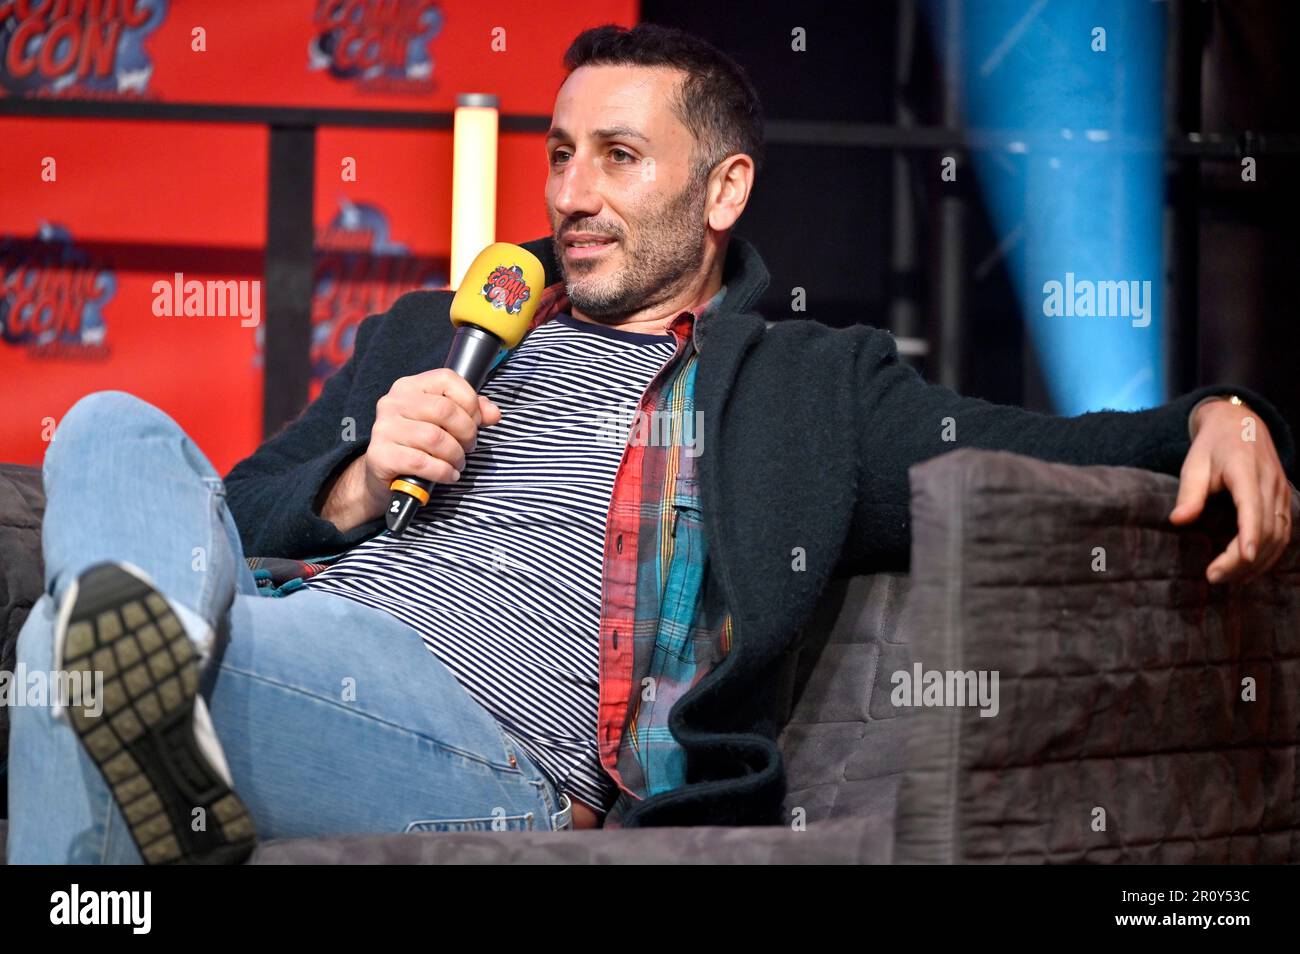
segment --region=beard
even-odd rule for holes
[[[649,306],[670,298],[684,281],[699,268],[704,252],[708,230],[701,214],[708,181],[705,177],[691,182],[659,208],[640,220],[630,244],[626,233],[602,226],[597,222],[574,226],[574,231],[583,230],[611,235],[618,243],[624,257],[623,267],[603,276],[591,275],[602,267],[603,262],[570,262],[564,255],[562,242],[553,236],[555,255],[572,307],[591,318],[611,325]]]

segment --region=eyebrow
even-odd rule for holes
[[[626,138],[639,140],[649,144],[648,138],[632,127],[620,125],[593,130],[591,134],[592,138],[605,140]],[[567,131],[560,127],[553,127],[547,134],[546,141],[557,139],[570,140],[574,138]]]

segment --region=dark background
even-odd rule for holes
[[[866,323],[925,340],[929,353],[911,358],[927,378],[990,400],[1051,412],[1032,351],[1025,342],[1022,317],[974,176],[944,184],[938,174],[939,156],[960,153],[942,140],[962,141],[960,124],[944,122],[944,72],[925,20],[927,5],[904,0],[799,6],[769,0],[717,7],[684,0],[643,0],[642,20],[689,29],[728,52],[747,69],[763,100],[768,126],[768,163],[736,232],[757,244],[773,274],[762,308],[767,318],[790,316],[790,288],[804,286],[820,320],[838,324]],[[1170,306],[1170,396],[1201,384],[1229,382],[1255,388],[1272,399],[1295,428],[1300,420],[1300,311],[1292,283],[1300,273],[1296,218],[1300,208],[1300,158],[1295,147],[1300,115],[1296,92],[1300,87],[1300,4],[1289,0],[1169,0],[1166,51],[1167,151],[1165,199],[1173,230],[1164,253],[1168,279],[1184,291]],[[960,255],[944,257],[940,235],[941,207],[949,199],[961,204]],[[789,33],[770,28],[773,22],[806,27],[810,54],[791,56]],[[945,287],[961,304],[956,325],[940,323],[939,295]],[[1242,148],[1258,158],[1259,181],[1247,185],[1239,179]],[[913,230],[913,262],[904,255],[908,227]],[[895,183],[895,163],[907,165],[906,181]],[[912,129],[902,130],[899,117],[910,114]],[[903,238],[894,217],[901,200]]]

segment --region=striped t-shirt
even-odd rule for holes
[[[481,430],[458,483],[437,487],[400,538],[385,532],[353,548],[306,584],[387,611],[418,631],[431,651],[558,787],[603,813],[617,797],[617,786],[601,766],[597,744],[601,587],[606,521],[614,481],[637,406],[653,378],[675,353],[675,337],[625,332],[561,314],[535,328],[487,380],[480,391],[502,409],[501,421]]]

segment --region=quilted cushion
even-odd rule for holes
[[[903,624],[922,669],[999,672],[1000,711],[984,718],[975,706],[915,708],[894,858],[900,861],[1006,862],[1276,863],[1300,861],[1300,540],[1294,536],[1279,565],[1257,583],[1211,586],[1203,570],[1234,534],[1235,515],[1227,495],[1217,495],[1195,528],[1176,528],[1166,519],[1176,500],[1176,478],[1129,468],[1065,466],[1002,452],[958,450],[912,468],[912,595]],[[1293,526],[1300,523],[1300,499],[1293,495]]]
[[[889,704],[891,672],[911,665],[908,632],[899,624],[910,586],[906,573],[881,573],[833,581],[800,643],[794,706],[780,740],[787,767],[786,816],[813,822],[850,817],[875,817],[891,834],[899,785],[905,766],[905,740],[901,716],[909,713]]]
[[[734,863],[878,864],[887,862],[892,826],[877,818],[840,818],[797,831],[781,827],[722,827],[710,826],[638,829],[485,833],[451,832],[344,836],[325,838],[272,840],[259,845],[249,863],[256,864],[624,864]]]
[[[43,586],[43,562],[41,554],[40,529],[44,508],[44,493],[40,468],[0,463],[0,670],[13,673],[16,662],[16,647],[18,634]],[[9,717],[7,708],[0,705],[0,765],[7,760]],[[7,786],[0,785],[0,817],[6,817]]]

